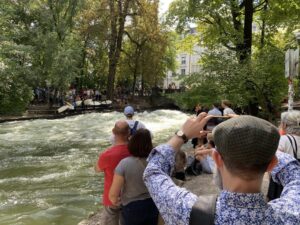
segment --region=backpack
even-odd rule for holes
[[[137,121],[135,121],[134,125],[131,129],[130,127],[130,134],[131,136],[135,134],[137,130],[137,127],[139,122]]]
[[[216,203],[218,195],[209,195],[205,196],[199,196],[192,208],[191,215],[190,213],[189,225],[200,225],[198,224],[205,225],[214,225],[215,214],[216,208]]]

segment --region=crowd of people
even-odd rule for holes
[[[152,134],[142,122],[133,119],[135,113],[133,107],[127,106],[124,110],[125,119],[117,121],[112,130],[112,146],[101,153],[95,168],[96,172],[104,172],[104,184],[102,221],[104,225],[156,225],[160,214],[166,225],[215,224],[300,224],[300,165],[298,161],[300,157],[300,111],[282,112],[280,130],[269,122],[252,116],[238,116],[233,110],[229,101],[225,100],[221,102],[222,111],[216,103],[206,113],[199,104],[195,108],[196,116],[188,119],[170,139],[167,143],[154,147],[152,143]],[[198,165],[202,173],[214,173],[214,181],[220,190],[219,195],[207,196],[198,196],[175,184],[172,175],[179,179],[184,180],[189,169],[194,170]],[[181,149],[182,145],[192,139],[194,149],[193,163],[189,165],[185,153]],[[264,175],[267,171],[270,175],[270,185],[267,202],[261,190]]]
[[[40,103],[44,104],[46,103],[50,103],[50,105],[63,106],[67,102],[68,102],[73,105],[76,106],[76,101],[83,101],[87,99],[91,99],[97,101],[106,100],[106,92],[104,91],[101,92],[97,89],[93,89],[85,88],[79,89],[79,90],[74,87],[69,87],[71,88],[67,91],[62,92],[53,88],[40,88],[38,87],[34,89],[34,98],[33,102],[36,103]]]

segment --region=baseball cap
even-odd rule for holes
[[[124,108],[124,114],[127,115],[134,115],[134,110],[132,106],[128,106]]]
[[[270,162],[278,147],[280,136],[277,128],[266,120],[261,119],[251,116],[242,116],[230,119],[218,125],[213,131],[213,137],[217,150],[221,155],[225,161],[246,168],[255,165],[261,165]]]

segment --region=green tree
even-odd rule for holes
[[[144,91],[160,84],[166,73],[166,70],[174,67],[174,58],[175,54],[173,54],[171,45],[172,41],[172,37],[166,28],[158,23],[158,2],[140,1],[139,9],[137,11],[137,16],[133,17],[132,22],[129,26],[127,26],[125,31],[126,37],[122,51],[124,54],[121,61],[121,76],[131,77],[132,86],[131,90],[134,95],[137,86],[139,80],[141,86],[141,90],[140,94],[143,95]]]
[[[107,1],[100,1],[86,0],[80,12],[76,18],[76,25],[75,27],[81,41],[81,51],[80,74],[78,78],[80,87],[84,86],[88,86],[89,88],[106,89],[107,78],[108,70],[108,49],[107,42],[109,35],[109,20],[107,19],[109,15],[107,8]]]
[[[70,84],[77,84],[77,87],[100,88],[106,87],[108,97],[112,99],[116,79],[130,80],[135,79],[135,84],[138,75],[143,87],[150,87],[159,83],[164,75],[166,68],[171,66],[174,54],[170,45],[168,32],[165,27],[160,25],[158,19],[158,0],[153,1],[143,0],[102,0],[98,1],[88,0],[26,0],[22,1],[6,0],[0,6],[0,27],[1,31],[0,46],[0,54],[1,76],[3,76],[0,95],[6,105],[12,105],[18,101],[22,102],[22,106],[19,111],[24,110],[32,98],[32,90],[37,87],[49,88],[57,92],[63,93],[69,88]],[[136,45],[136,43],[141,43],[142,33],[146,38],[145,43]],[[125,61],[132,65],[136,72],[126,65]],[[18,98],[12,92],[22,93]],[[131,59],[125,54],[132,54]],[[0,112],[8,112],[9,110],[4,109]],[[137,48],[140,53],[134,54]],[[131,62],[134,57],[136,63]]]
[[[300,14],[300,5],[299,1],[281,1],[277,0],[273,1],[264,0],[258,1],[250,0],[236,1],[238,0],[222,1],[177,0],[171,5],[170,9],[169,20],[173,23],[177,22],[178,28],[184,28],[186,24],[192,22],[197,24],[199,45],[207,47],[206,54],[201,62],[203,69],[200,73],[194,75],[189,79],[190,89],[182,98],[192,101],[200,98],[202,102],[209,103],[224,98],[228,98],[234,101],[237,105],[245,108],[249,113],[256,114],[259,112],[265,117],[269,117],[276,107],[278,109],[286,91],[286,82],[284,79],[284,60],[283,55],[285,48],[294,44],[290,43],[293,38],[291,33],[299,24],[297,20]],[[217,93],[211,97],[210,93]],[[203,94],[202,98],[198,93]]]
[[[62,91],[66,89],[78,72],[78,63],[80,52],[78,39],[72,32],[74,25],[74,18],[80,6],[80,0],[60,1],[51,0],[35,1],[26,0],[22,1],[13,1],[11,0],[1,4],[0,13],[1,37],[0,44],[2,49],[0,59],[3,66],[2,71],[5,75],[7,79],[3,79],[4,82],[13,81],[15,87],[24,88],[24,91],[18,90],[19,95],[14,94],[18,89],[7,89],[1,93],[15,97],[4,98],[4,102],[8,105],[15,105],[15,102],[22,102],[19,112],[22,111],[32,98],[26,94],[29,90],[39,86],[45,87],[50,84],[54,88]],[[5,51],[10,48],[10,52]],[[9,109],[4,111],[9,113]],[[30,92],[32,97],[32,90]]]
[[[282,99],[286,96],[287,82],[283,75],[284,73],[284,52],[277,48],[268,46],[254,54],[251,62],[240,64],[233,53],[227,50],[208,53],[203,57],[203,61],[201,73],[190,76],[185,82],[189,88],[186,93],[173,96],[174,100],[180,105],[187,109],[192,109],[195,104],[200,102],[209,108],[213,102],[219,102],[223,99],[230,99],[234,104],[236,108],[239,108],[250,114],[263,117],[270,120],[274,119],[280,109]]]
[[[108,2],[110,25],[110,33],[108,41],[109,41],[109,67],[107,85],[107,94],[109,99],[113,99],[114,93],[115,78],[120,57],[123,41],[123,37],[125,28],[126,18],[131,14],[131,9],[134,2],[133,0],[107,0]]]

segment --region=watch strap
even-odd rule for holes
[[[189,139],[187,137],[181,130],[179,130],[176,132],[174,133],[179,137],[183,139],[184,143],[187,143]],[[178,134],[180,132],[183,134]]]

